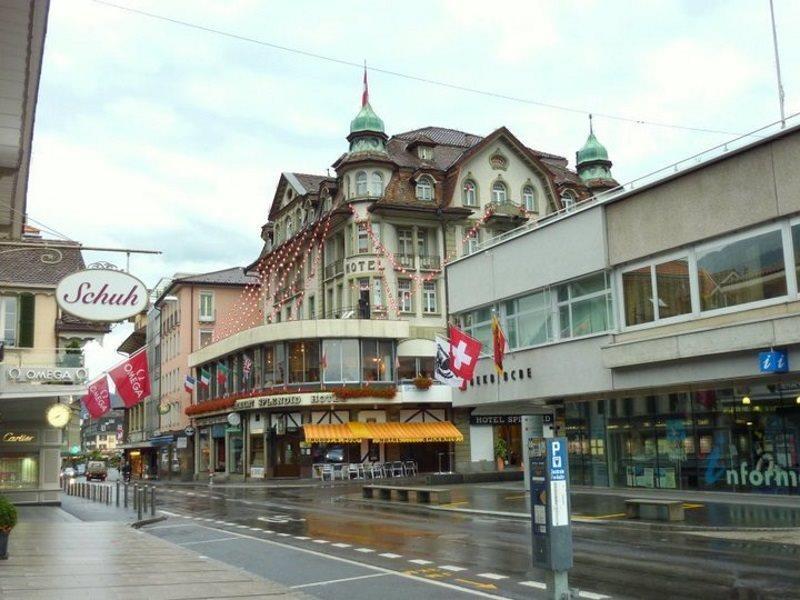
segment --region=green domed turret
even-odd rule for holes
[[[365,132],[375,132],[384,133],[384,122],[376,114],[369,103],[366,103],[361,109],[355,118],[351,122],[350,129],[350,133]]]
[[[590,114],[590,130],[589,135],[584,145],[576,154],[576,170],[581,179],[590,189],[595,190],[609,189],[617,185],[611,173],[612,163],[609,158],[606,148],[599,142],[594,134]]]

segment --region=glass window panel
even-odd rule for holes
[[[4,452],[0,459],[0,490],[9,490],[31,488],[35,488],[39,487],[38,467],[38,454],[30,453],[14,453]]]
[[[691,304],[689,273],[688,259],[679,259],[655,265],[656,277],[656,286],[658,295],[659,319],[690,313],[692,309]]]
[[[518,315],[517,320],[519,330],[518,334],[521,347],[545,343],[551,339],[551,324],[552,320],[549,310],[539,310],[539,311]]]
[[[653,296],[651,270],[650,265],[642,268],[623,273],[623,293],[625,309],[625,320],[627,326],[654,321]]]
[[[570,283],[570,293],[572,298],[574,298],[602,291],[606,289],[606,280],[605,273],[599,273]]]
[[[366,382],[376,381],[377,377],[377,372],[378,352],[376,340],[363,340],[361,345],[362,347],[362,380]]]
[[[609,330],[607,305],[606,307],[607,295],[601,296],[581,301],[573,302],[571,306],[572,312],[571,332],[572,336],[580,336]]]
[[[793,244],[795,263],[795,267],[798,281],[800,281],[800,222],[799,224],[793,225],[791,229]]]
[[[355,382],[359,381],[359,342],[355,339],[346,339],[341,341],[342,361],[342,380],[346,382]]]
[[[417,374],[417,360],[413,357],[399,357],[398,379],[402,380],[412,380]]]
[[[487,353],[491,351],[492,345],[492,335],[491,326],[490,322],[475,326],[472,330],[471,335],[483,343],[482,353]]]
[[[525,296],[518,299],[518,308],[520,312],[547,308],[550,302],[550,297],[548,292],[544,291]]]
[[[379,381],[390,382],[394,380],[393,342],[386,340],[380,340],[378,344],[379,359],[377,376]]]
[[[769,232],[745,239],[731,242],[725,242],[698,254],[698,283],[700,292],[701,310],[711,310],[783,296],[787,291],[781,231]]]

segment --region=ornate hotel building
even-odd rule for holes
[[[432,383],[436,336],[446,330],[447,297],[442,268],[446,262],[473,250],[480,241],[565,209],[601,190],[615,186],[606,153],[591,134],[576,173],[568,169],[566,158],[531,149],[503,126],[484,137],[450,129],[429,127],[388,136],[383,123],[367,101],[350,124],[348,150],[333,163],[335,177],[286,172],[280,176],[262,233],[263,251],[248,269],[261,283],[244,292],[239,306],[229,314],[215,342],[192,353],[188,361],[198,379],[209,383],[198,387],[194,404],[187,409],[196,432],[196,474],[202,478],[214,473],[230,477],[312,476],[314,465],[329,462],[346,462],[415,460],[422,471],[454,470],[458,464],[470,464],[468,411],[453,411],[451,388]]]

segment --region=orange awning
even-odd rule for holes
[[[357,443],[366,438],[376,443],[417,443],[440,442],[463,442],[463,434],[450,422],[400,423],[395,422],[387,423],[371,423],[351,422],[344,424],[307,424],[303,426],[306,441],[313,443]]]
[[[367,423],[366,425],[369,430],[371,441],[378,443],[415,443],[438,442],[463,442],[463,434],[450,422],[399,423],[389,422],[391,423]]]

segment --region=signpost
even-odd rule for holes
[[[528,447],[528,474],[530,485],[532,537],[533,543],[533,565],[547,571],[546,581],[548,588],[552,593],[550,597],[556,600],[570,599],[567,571],[573,566],[572,540],[570,519],[569,476],[567,442],[566,438],[531,438]]]

